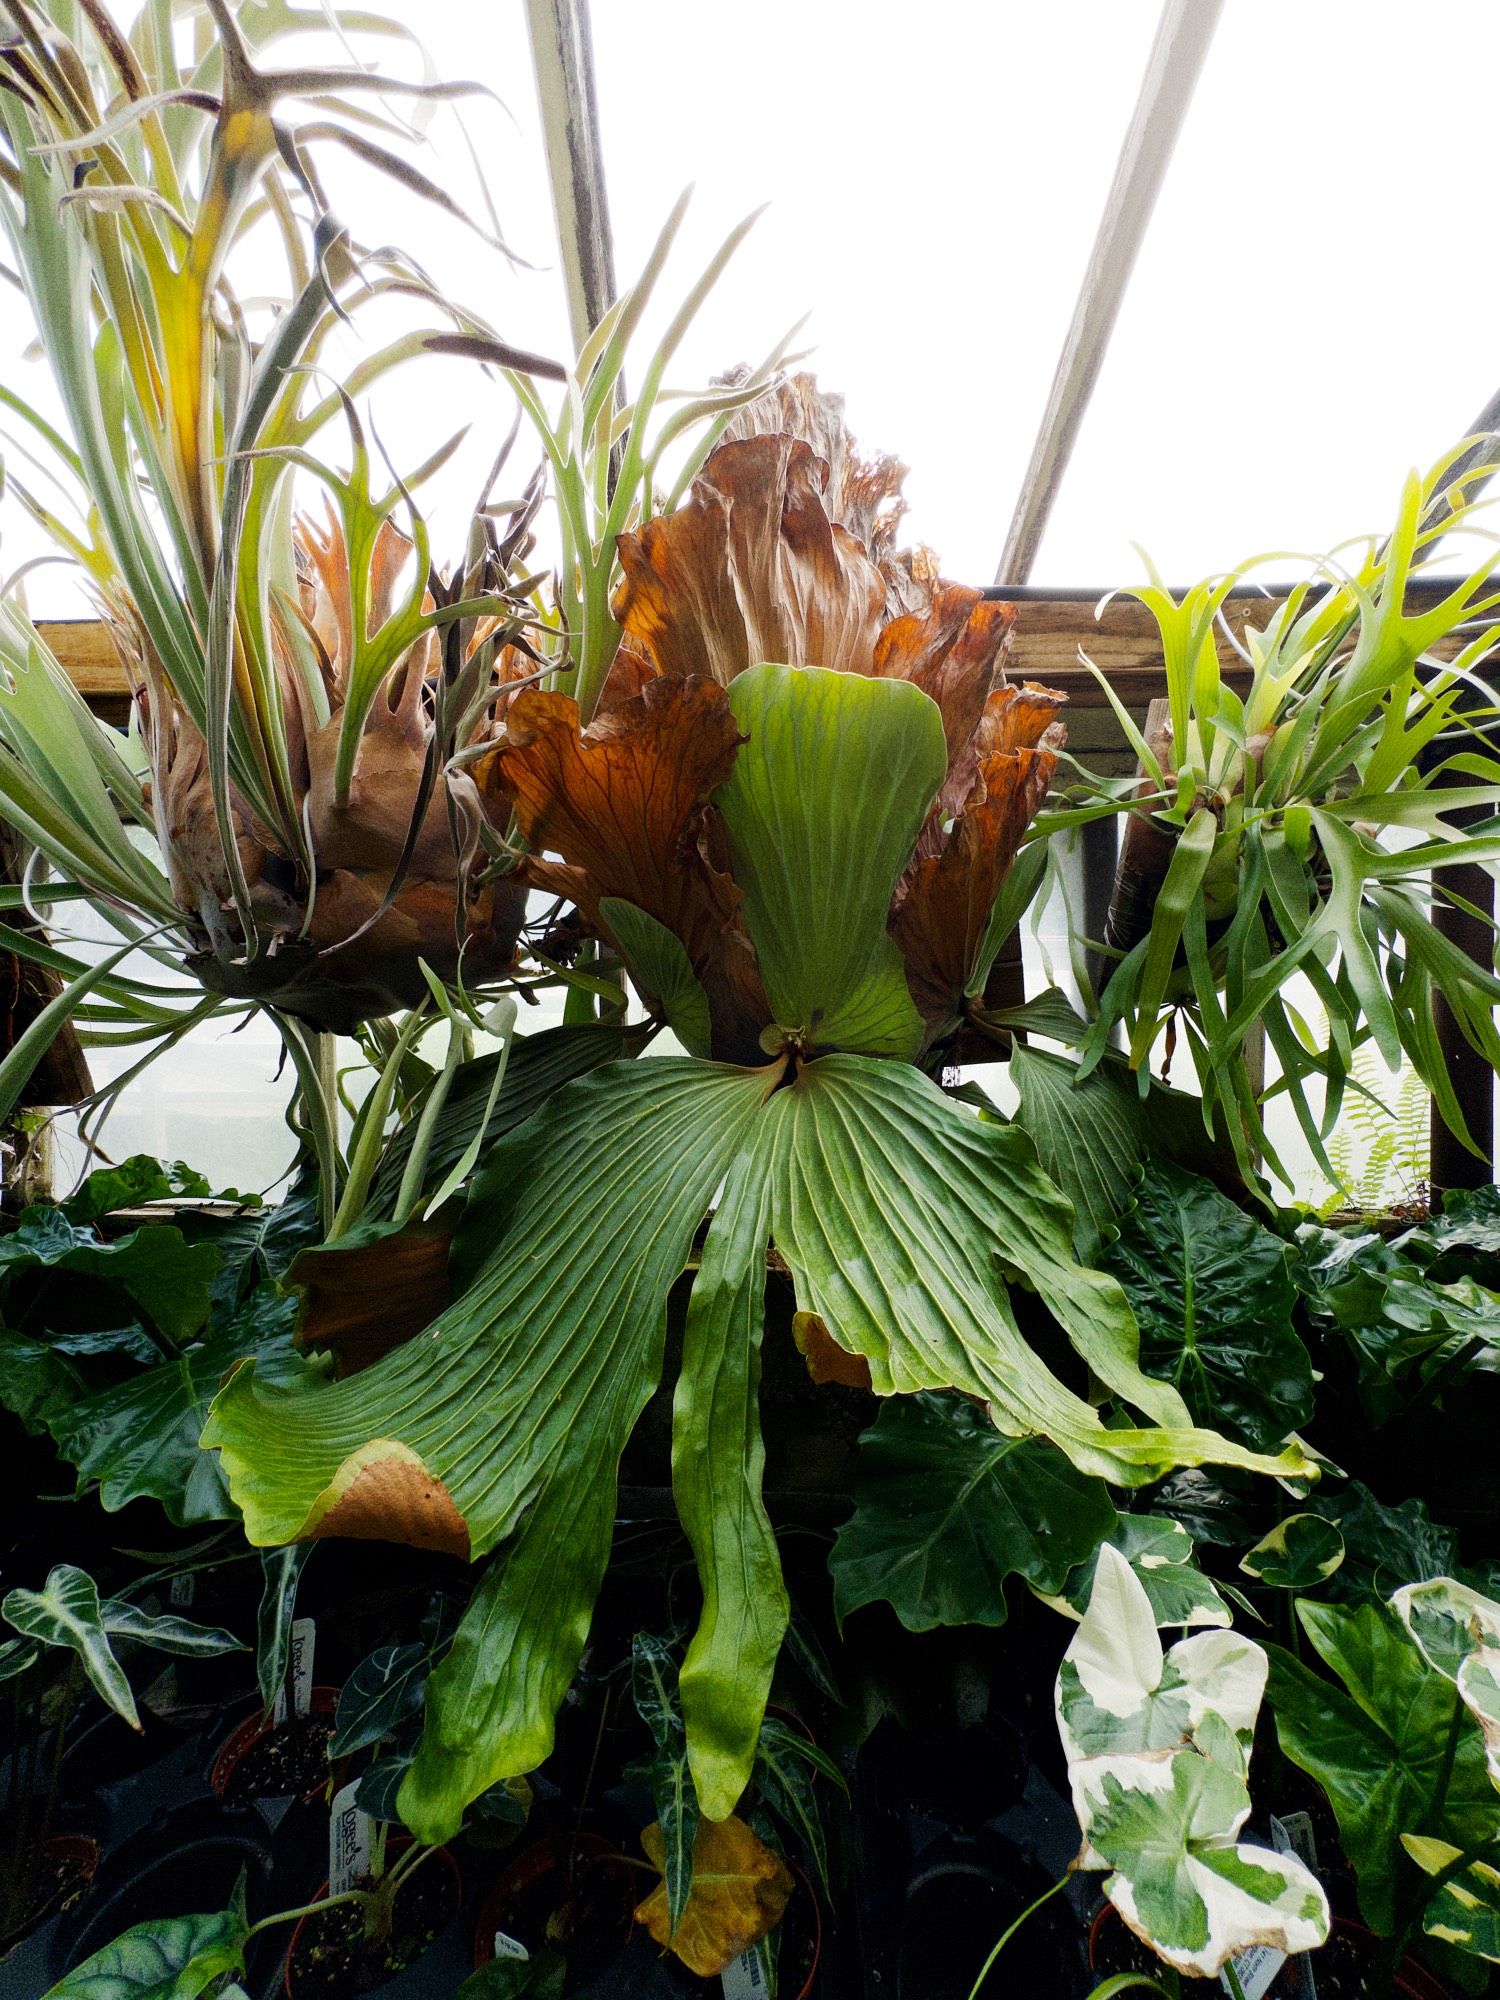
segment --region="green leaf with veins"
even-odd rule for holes
[[[40,1592],[16,1587],[0,1603],[0,1615],[18,1632],[45,1645],[66,1648],[76,1654],[87,1677],[101,1698],[138,1732],[141,1727],[136,1704],[126,1676],[109,1643],[96,1584],[83,1570],[67,1564],[53,1567]]]
[[[1105,1060],[1079,1082],[1077,1062],[1052,1052],[1016,1044],[1011,1053],[1011,1079],[1020,1093],[1014,1121],[1034,1139],[1044,1171],[1074,1205],[1074,1243],[1081,1261],[1093,1262],[1103,1247],[1117,1236],[1121,1218],[1133,1204],[1148,1154],[1148,1118],[1135,1076],[1118,1063]]]
[[[250,1650],[236,1635],[224,1629],[206,1626],[171,1615],[151,1614],[121,1599],[109,1598],[101,1601],[100,1616],[103,1630],[112,1639],[125,1639],[165,1653],[182,1657],[217,1657],[229,1652]]]
[[[1104,1889],[1128,1925],[1172,1965],[1201,1977],[1213,1977],[1228,1959],[1255,1943],[1272,1943],[1289,1953],[1309,1950],[1325,1942],[1330,1922],[1326,1900],[1315,1879],[1296,1858],[1232,1839],[1249,1812],[1250,1800],[1244,1781],[1222,1765],[1189,1748],[1157,1763],[1136,1762],[1127,1778],[1111,1767],[1088,1775],[1085,1829],[1090,1848],[1113,1872]]]
[[[699,1802],[689,1770],[686,1737],[678,1694],[678,1668],[667,1646],[656,1636],[642,1633],[634,1637],[631,1667],[632,1693],[636,1709],[649,1728],[657,1750],[650,1773],[653,1803],[663,1839],[662,1865],[672,1929],[677,1929],[691,1893],[695,1839],[699,1822]]]
[[[687,1263],[702,1216],[731,1175],[709,1240],[674,1424],[674,1478],[705,1583],[705,1611],[682,1678],[689,1751],[705,1804],[721,1811],[748,1775],[780,1613],[760,1501],[753,1358],[768,1232],[792,1273],[799,1308],[819,1315],[835,1341],[866,1358],[877,1394],[955,1387],[985,1401],[1011,1431],[1047,1434],[1085,1473],[1135,1485],[1204,1459],[1292,1473],[1301,1453],[1270,1460],[1187,1423],[1180,1398],[1136,1368],[1134,1324],[1119,1286],[1073,1260],[1068,1206],[1041,1173],[1026,1135],[962,1111],[915,1068],[837,1054],[798,1067],[749,1070],[675,1057],[607,1066],[565,1087],[537,1117],[501,1142],[472,1188],[454,1263],[476,1277],[428,1332],[341,1383],[280,1390],[245,1365],[216,1397],[207,1428],[256,1545],[345,1532],[482,1554],[506,1545],[480,1581],[449,1655],[429,1683],[423,1748],[400,1796],[403,1818],[424,1840],[449,1837],[470,1797],[549,1754],[555,1712],[576,1667],[611,1541],[619,1455],[662,1370],[666,1294]],[[1005,1280],[1016,1275],[1039,1293],[1093,1373],[1155,1420],[1157,1428],[1113,1428],[1050,1371],[1020,1335]]]
[[[1157,1626],[1230,1626],[1233,1616],[1211,1579],[1196,1564],[1193,1540],[1179,1522],[1159,1515],[1121,1514],[1104,1542],[1122,1554],[1145,1589]],[[1099,1552],[1097,1547],[1066,1579],[1060,1594],[1046,1598],[1056,1609],[1080,1618],[1084,1615],[1094,1583]]]
[[[1328,1595],[1344,1603],[1372,1602],[1384,1604],[1398,1584],[1453,1573],[1457,1562],[1457,1537],[1451,1529],[1432,1520],[1425,1503],[1415,1497],[1389,1507],[1357,1481],[1333,1490],[1316,1492],[1308,1503],[1309,1509],[1336,1524],[1345,1544],[1344,1562],[1329,1580]]]
[[[1403,1833],[1448,1840],[1462,1851],[1500,1837],[1500,1799],[1486,1773],[1483,1739],[1452,1683],[1432,1671],[1392,1611],[1369,1603],[1352,1610],[1301,1600],[1295,1608],[1308,1638],[1343,1686],[1335,1685],[1289,1654],[1271,1647],[1271,1703],[1282,1751],[1324,1787],[1337,1818],[1341,1841],[1358,1878],[1360,1909],[1374,1930],[1388,1936],[1394,1923]]]
[[[888,1400],[860,1442],[851,1516],[839,1529],[828,1558],[837,1619],[872,1601],[888,1601],[909,1631],[969,1623],[998,1626],[1006,1620],[1005,1579],[1016,1574],[1042,1592],[1057,1592],[1071,1567],[1093,1553],[1117,1522],[1104,1482],[1081,1473],[1046,1439],[1013,1437],[998,1430],[977,1402],[949,1393],[928,1392]]]
[[[26,1211],[15,1231],[0,1240],[0,1275],[13,1285],[18,1274],[32,1267],[105,1280],[119,1286],[172,1341],[182,1343],[201,1330],[209,1317],[213,1281],[223,1259],[213,1243],[189,1244],[180,1228],[169,1224],[149,1224],[113,1241],[100,1241],[91,1228],[72,1224],[59,1208],[39,1207]]]
[[[343,1757],[375,1743],[420,1709],[431,1662],[430,1648],[420,1642],[380,1647],[359,1663],[340,1691],[329,1748],[330,1757]]]
[[[713,794],[726,828],[746,921],[775,1021],[807,1046],[912,1058],[922,1044],[922,1023],[908,990],[902,955],[886,930],[891,898],[948,768],[944,730],[939,707],[913,682],[762,663],[735,677],[728,689],[729,705],[746,736],[729,777]]]
[[[847,1786],[840,1768],[799,1729],[771,1715],[762,1723],[754,1766],[754,1782],[764,1807],[800,1840],[826,1894],[830,1894],[825,1834],[815,1792],[816,1778],[822,1776],[847,1794]]]
[[[44,2000],[195,2000],[212,1985],[243,1968],[243,1947],[249,1931],[241,1906],[227,1911],[153,1920],[136,1925],[91,1956],[50,1989]]]
[[[1227,1422],[1258,1447],[1269,1448],[1292,1433],[1312,1412],[1311,1360],[1291,1324],[1296,1295],[1287,1246],[1204,1179],[1158,1163],[1148,1170],[1137,1200],[1104,1264],[1126,1288],[1140,1326],[1142,1366],[1179,1389],[1198,1423]]]
[[[1500,1963],[1500,1866],[1476,1859],[1437,1889],[1422,1915],[1424,1934],[1480,1957]],[[1437,1875],[1461,1858],[1462,1851],[1441,1840],[1404,1834],[1401,1843],[1413,1860],[1429,1875]],[[1500,1864],[1500,1848],[1495,1861]]]
[[[711,1028],[708,997],[679,938],[647,912],[621,898],[601,898],[600,912],[651,1007],[672,1030],[689,1054],[706,1057],[710,1054]]]
[[[1284,1519],[1243,1556],[1239,1568],[1248,1575],[1275,1588],[1309,1590],[1324,1582],[1335,1573],[1344,1560],[1345,1544],[1337,1524],[1316,1513],[1297,1513]]]

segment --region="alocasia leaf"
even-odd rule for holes
[[[1192,1538],[1179,1522],[1159,1515],[1120,1514],[1104,1542],[1123,1556],[1146,1591],[1157,1626],[1230,1626],[1231,1612],[1210,1578],[1197,1566]],[[1060,1612],[1082,1618],[1091,1597],[1099,1551],[1095,1550],[1067,1577],[1060,1595],[1041,1594]]]
[[[563,2000],[567,1969],[566,1957],[548,1945],[527,1959],[500,1957],[492,1959],[468,1976],[457,1989],[454,2000]]]
[[[479,1555],[508,1544],[481,1580],[448,1657],[429,1682],[424,1745],[400,1798],[403,1818],[422,1838],[448,1838],[468,1800],[498,1779],[534,1768],[551,1749],[554,1714],[575,1668],[609,1550],[619,1455],[661,1372],[667,1292],[687,1263],[697,1226],[722,1184],[725,1198],[706,1246],[674,1422],[674,1479],[705,1578],[705,1615],[682,1679],[688,1736],[705,1810],[725,1811],[747,1779],[780,1613],[759,1499],[752,1342],[764,1280],[766,1227],[792,1273],[800,1309],[817,1314],[840,1347],[864,1355],[879,1394],[953,1386],[984,1400],[1011,1430],[1046,1433],[1086,1472],[1133,1485],[1205,1458],[1292,1473],[1306,1464],[1298,1450],[1270,1460],[1188,1424],[1180,1398],[1136,1368],[1134,1325],[1118,1285],[1073,1260],[1068,1206],[1041,1173],[1026,1135],[959,1110],[920,1072],[901,1064],[836,1054],[799,1066],[750,1070],[672,1057],[606,1067],[566,1087],[540,1115],[498,1145],[473,1189],[452,1262],[462,1293],[432,1328],[357,1375],[331,1385],[280,1390],[247,1365],[219,1393],[207,1426],[256,1545],[343,1532]],[[1018,1330],[1005,1279],[1016,1274],[1040,1294],[1094,1374],[1156,1421],[1150,1428],[1115,1428],[1049,1371]]]
[[[257,1616],[257,1678],[264,1708],[271,1710],[288,1671],[296,1595],[301,1573],[312,1553],[312,1544],[297,1544],[261,1552],[262,1590]]]
[[[691,1891],[694,1849],[700,1816],[698,1797],[689,1771],[685,1730],[677,1693],[678,1670],[665,1643],[651,1635],[637,1634],[633,1643],[632,1688],[636,1709],[650,1729],[656,1748],[651,1774],[652,1795],[662,1839],[661,1865],[672,1928],[679,1924]]]
[[[133,1927],[91,1956],[50,1989],[44,2000],[197,2000],[212,1984],[241,1969],[248,1928],[242,1907],[226,1911],[147,1921]]]
[[[1343,1536],[1335,1523],[1316,1513],[1297,1513],[1284,1519],[1241,1558],[1240,1570],[1266,1584],[1292,1590],[1308,1590],[1328,1580],[1343,1563],[1345,1551]]]
[[[1268,1666],[1261,1648],[1231,1631],[1210,1631],[1179,1641],[1164,1655],[1146,1590],[1121,1554],[1107,1544],[1101,1549],[1088,1607],[1058,1675],[1057,1712],[1073,1800],[1085,1840],[1079,1866],[1110,1870],[1104,1891],[1128,1924],[1175,1967],[1206,1978],[1251,1943],[1270,1942],[1291,1953],[1323,1943],[1330,1915],[1322,1890],[1299,1861],[1236,1841],[1251,1808],[1244,1775]]]
[[[688,1969],[702,1978],[713,1978],[772,1929],[781,1917],[792,1888],[792,1877],[780,1859],[739,1819],[732,1817],[720,1821],[700,1820],[695,1843],[691,1894],[678,1924],[672,1925],[665,1880],[637,1907],[635,1915],[657,1943],[672,1950]],[[653,1824],[642,1833],[642,1847],[659,1871],[664,1865],[664,1843],[661,1829]]]
[[[839,1767],[797,1728],[771,1715],[762,1723],[754,1768],[754,1782],[764,1807],[798,1836],[826,1893],[831,1893],[828,1880],[826,1842],[814,1788],[819,1775],[847,1793],[847,1786]]]
[[[431,1657],[428,1647],[420,1642],[380,1647],[360,1662],[341,1688],[329,1750],[331,1758],[347,1755],[375,1743],[420,1708]]]
[[[249,1650],[242,1641],[226,1629],[207,1626],[171,1615],[151,1614],[121,1599],[109,1598],[101,1601],[100,1618],[104,1632],[112,1639],[125,1639],[168,1654],[184,1657],[217,1657],[229,1652]]]
[[[1500,1797],[1488,1780],[1481,1732],[1464,1709],[1454,1684],[1430,1668],[1392,1610],[1368,1602],[1352,1609],[1302,1600],[1296,1608],[1307,1637],[1343,1685],[1337,1686],[1286,1652],[1271,1647],[1270,1701],[1282,1750],[1325,1789],[1338,1821],[1341,1841],[1358,1877],[1360,1908],[1373,1929],[1388,1935],[1394,1925],[1402,1834],[1444,1839],[1464,1851],[1500,1835]]]
[[[1155,1164],[1141,1183],[1138,1199],[1105,1263],[1125,1286],[1140,1326],[1142,1367],[1175,1384],[1198,1423],[1228,1423],[1261,1448],[1273,1447],[1306,1420],[1312,1409],[1312,1363],[1291,1324],[1296,1293],[1286,1245],[1205,1180],[1171,1166]]]
[[[875,1600],[888,1601],[909,1631],[963,1623],[999,1625],[1006,1619],[1005,1578],[1016,1573],[1044,1593],[1059,1590],[1071,1566],[1082,1561],[1115,1526],[1116,1513],[1103,1482],[1077,1471],[1060,1450],[1045,1439],[1012,1437],[996,1429],[978,1403],[952,1394],[928,1392],[888,1400],[861,1442],[851,1517],[839,1528],[829,1559],[838,1619]]]
[[[907,987],[903,957],[885,927],[893,893],[947,770],[947,748],[939,706],[912,682],[836,672],[825,668],[760,664],[739,675],[729,686],[729,706],[749,741],[741,746],[728,778],[713,795],[723,819],[765,990],[779,1027],[806,1046],[912,1058],[922,1042],[922,1023]]]
[[[59,1565],[52,1568],[41,1591],[13,1588],[0,1603],[0,1616],[25,1637],[74,1651],[87,1677],[102,1699],[137,1731],[142,1727],[127,1677],[112,1650],[103,1622],[99,1593],[93,1579],[74,1565]]]

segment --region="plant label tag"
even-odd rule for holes
[[[1244,2000],[1261,2000],[1287,1961],[1287,1955],[1272,1945],[1256,1945],[1230,1960]],[[1226,1969],[1220,1976],[1221,1986],[1226,1993],[1234,1993]]]
[[[530,1951],[520,1942],[502,1931],[495,1931],[493,1942],[494,1958],[503,1958],[518,1961],[530,1961]]]
[[[769,1989],[762,1960],[754,1948],[743,1953],[725,1968],[722,1975],[722,1988],[723,2000],[769,2000]]]
[[[169,1603],[175,1609],[183,1609],[191,1606],[194,1600],[195,1588],[195,1578],[192,1572],[185,1572],[172,1577],[169,1592]]]
[[[310,1617],[293,1620],[289,1645],[289,1672],[295,1716],[300,1719],[310,1714],[316,1634],[315,1621]],[[285,1678],[278,1690],[272,1719],[278,1725],[288,1720],[288,1690]]]
[[[1317,1874],[1317,1851],[1311,1818],[1306,1812],[1294,1812],[1279,1818],[1272,1814],[1270,1821],[1272,1843],[1277,1852],[1294,1855],[1313,1873]],[[1298,2000],[1316,2000],[1316,1983],[1312,1957],[1308,1954],[1296,1954],[1288,1962],[1286,1983]]]
[[[358,1779],[349,1782],[336,1794],[331,1807],[329,1838],[329,1894],[343,1894],[374,1877],[381,1857],[377,1852],[376,1821],[357,1806]]]

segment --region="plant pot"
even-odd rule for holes
[[[286,2000],[344,2000],[344,1996],[378,1992],[416,1963],[455,1918],[463,1901],[463,1883],[458,1863],[449,1848],[437,1849],[394,1893],[391,1929],[383,1941],[363,1939],[361,1906],[345,1903],[326,1911],[311,1912],[298,1921],[286,1950],[282,1986]],[[392,1857],[410,1848],[410,1840],[391,1840]],[[330,1894],[326,1879],[313,1901]]]
[[[158,1816],[101,1862],[89,1892],[65,1918],[54,1939],[50,1959],[50,1980],[57,1980],[134,1924],[226,1908],[240,1878],[245,1878],[248,1910],[252,1921],[274,1908],[272,1835],[264,1819],[250,1807],[226,1807],[218,1801],[201,1799]],[[255,1961],[262,1969],[274,1960],[275,1940],[267,1939]],[[255,1991],[253,1964],[247,1983]]]
[[[590,1833],[550,1836],[527,1847],[505,1868],[484,1902],[475,1923],[474,1958],[477,1968],[493,1959],[495,1933],[504,1933],[533,1955],[549,1943],[557,1946],[569,1959],[569,1992],[580,1991],[609,1968],[630,1943],[634,1928],[634,1908],[646,1879],[609,1841]]]
[[[75,1833],[60,1833],[40,1842],[33,1874],[30,1905],[0,1938],[0,1960],[44,1921],[70,1909],[87,1890],[101,1862],[99,1844],[89,1836]]]
[[[1374,1974],[1382,1940],[1358,1922],[1335,1914],[1328,1944],[1309,1955],[1320,2000],[1388,2000],[1392,1994],[1403,2000],[1451,2000],[1446,1988],[1412,1957],[1403,1958],[1392,1984],[1369,1984],[1365,1975]],[[1107,1901],[1095,1915],[1089,1932],[1089,1964],[1096,1975],[1129,1970],[1155,1971],[1161,1963],[1147,1945],[1130,1932],[1113,1906]],[[1297,1989],[1280,1974],[1268,1990],[1264,2000],[1298,2000]]]
[[[308,1716],[276,1725],[265,1708],[257,1709],[237,1726],[216,1752],[208,1775],[211,1788],[228,1803],[246,1803],[253,1799],[297,1796],[309,1801],[324,1792],[330,1776],[327,1753],[339,1696],[338,1688],[317,1686],[312,1689]]]
[[[565,1993],[601,2000],[616,1989],[611,1975],[631,1967],[619,1990],[642,1996],[688,1994],[722,2000],[722,1979],[700,1979],[658,1946],[634,1920],[634,1910],[654,1880],[599,1835],[580,1833],[538,1841],[516,1858],[490,1891],[475,1922],[474,1959],[476,1968],[492,1961],[497,1931],[514,1940],[533,1956],[549,1943],[564,1953],[569,1964]],[[794,1890],[784,1917],[779,1990],[783,2000],[813,2000],[822,1952],[823,1924],[820,1904],[802,1871],[793,1864]]]

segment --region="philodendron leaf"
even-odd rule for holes
[[[809,1046],[913,1058],[922,1042],[922,1024],[908,989],[902,956],[886,929],[891,898],[948,768],[941,712],[912,682],[763,663],[737,676],[728,687],[729,705],[746,736],[729,777],[713,795],[723,818],[766,993],[780,1029]]]
[[[1300,1599],[1296,1612],[1307,1636],[1342,1687],[1278,1648],[1271,1648],[1270,1702],[1282,1751],[1324,1787],[1337,1818],[1342,1845],[1357,1875],[1361,1911],[1373,1929],[1388,1936],[1395,1924],[1402,1834],[1445,1840],[1465,1852],[1500,1837],[1500,1798],[1487,1775],[1483,1740],[1452,1682],[1430,1668],[1395,1612],[1367,1602],[1352,1610]]]
[[[91,1956],[50,1989],[44,2000],[195,2000],[212,1985],[243,1968],[243,1946],[249,1930],[241,1908],[226,1911],[149,1921],[136,1925]]]
[[[1245,1574],[1274,1587],[1295,1590],[1310,1590],[1331,1577],[1344,1561],[1345,1544],[1337,1524],[1316,1513],[1298,1513],[1283,1520],[1242,1557],[1239,1567]]]
[[[1425,1934],[1490,1961],[1500,1961],[1500,1868],[1478,1859],[1454,1874],[1437,1889],[1422,1915]],[[1402,1845],[1413,1860],[1429,1875],[1437,1876],[1462,1858],[1462,1851],[1439,1839],[1403,1834]]]
[[[690,1311],[674,1423],[674,1486],[698,1561],[705,1608],[682,1673],[688,1747],[705,1812],[727,1814],[747,1778],[785,1608],[761,1502],[755,1354],[768,1236],[792,1271],[799,1309],[819,1315],[834,1342],[866,1359],[877,1394],[954,1387],[986,1402],[1009,1431],[1047,1434],[1083,1472],[1129,1485],[1151,1481],[1176,1465],[1217,1460],[1285,1474],[1307,1469],[1300,1451],[1266,1459],[1188,1422],[1180,1397],[1136,1367],[1134,1325],[1120,1287],[1074,1261],[1068,1205],[1043,1176],[1027,1136],[958,1108],[914,1068],[842,1054],[754,1071],[670,1056],[606,1067],[564,1088],[535,1119],[500,1143],[473,1187],[452,1264],[469,1286],[428,1332],[340,1382],[279,1389],[248,1364],[219,1393],[207,1426],[254,1544],[349,1533],[478,1556],[506,1544],[480,1582],[448,1656],[429,1682],[423,1747],[401,1794],[402,1818],[424,1840],[451,1837],[467,1801],[499,1779],[533,1769],[551,1750],[554,1715],[575,1669],[610,1545],[619,1454],[661,1373],[667,1292],[687,1264],[700,1220],[723,1187]],[[1006,1277],[1035,1288],[1095,1375],[1154,1420],[1149,1428],[1113,1428],[1044,1365],[1017,1327]]]
[[[1196,1566],[1193,1539],[1178,1521],[1155,1515],[1121,1514],[1105,1540],[1107,1545],[1123,1556],[1146,1591],[1157,1626],[1229,1627],[1233,1616],[1211,1579]],[[1094,1550],[1067,1578],[1060,1595],[1040,1594],[1062,1614],[1082,1619],[1093,1589],[1099,1550]]]
[[[58,1565],[51,1570],[41,1591],[13,1588],[0,1603],[0,1615],[18,1632],[43,1644],[67,1648],[76,1653],[86,1675],[103,1700],[139,1732],[141,1725],[135,1701],[126,1676],[112,1650],[104,1627],[99,1593],[91,1576],[71,1565]]]
[[[1236,1841],[1251,1808],[1244,1774],[1267,1670],[1262,1649],[1233,1632],[1213,1631],[1181,1640],[1164,1656],[1145,1589],[1118,1550],[1102,1547],[1089,1605],[1058,1676],[1057,1711],[1074,1804],[1085,1839],[1080,1866],[1110,1870],[1104,1891],[1129,1926],[1172,1965],[1200,1977],[1212,1977],[1229,1958],[1254,1943],[1270,1943],[1291,1954],[1324,1942],[1330,1917],[1322,1890],[1300,1861]]]
[[[118,1285],[173,1341],[186,1341],[201,1329],[209,1317],[212,1283],[222,1261],[221,1251],[211,1243],[189,1244],[178,1226],[165,1224],[144,1227],[112,1241],[101,1241],[89,1227],[72,1224],[57,1208],[39,1207],[28,1210],[14,1232],[0,1240],[0,1273],[11,1274],[28,1264],[108,1281]]]
[[[1117,1522],[1104,1482],[1077,1471],[1059,1449],[1044,1438],[1017,1438],[998,1431],[978,1402],[948,1393],[926,1392],[888,1400],[861,1442],[851,1518],[839,1528],[829,1559],[837,1618],[873,1601],[888,1601],[909,1631],[967,1623],[997,1626],[1006,1619],[1005,1579],[1015,1573],[1043,1592],[1057,1592],[1071,1567],[1091,1554]]]
[[[1156,1164],[1149,1171],[1105,1263],[1127,1290],[1140,1327],[1142,1367],[1177,1386],[1198,1423],[1226,1422],[1263,1450],[1278,1444],[1308,1418],[1313,1404],[1310,1359],[1291,1323],[1296,1291],[1286,1245],[1205,1180],[1175,1167]]]

